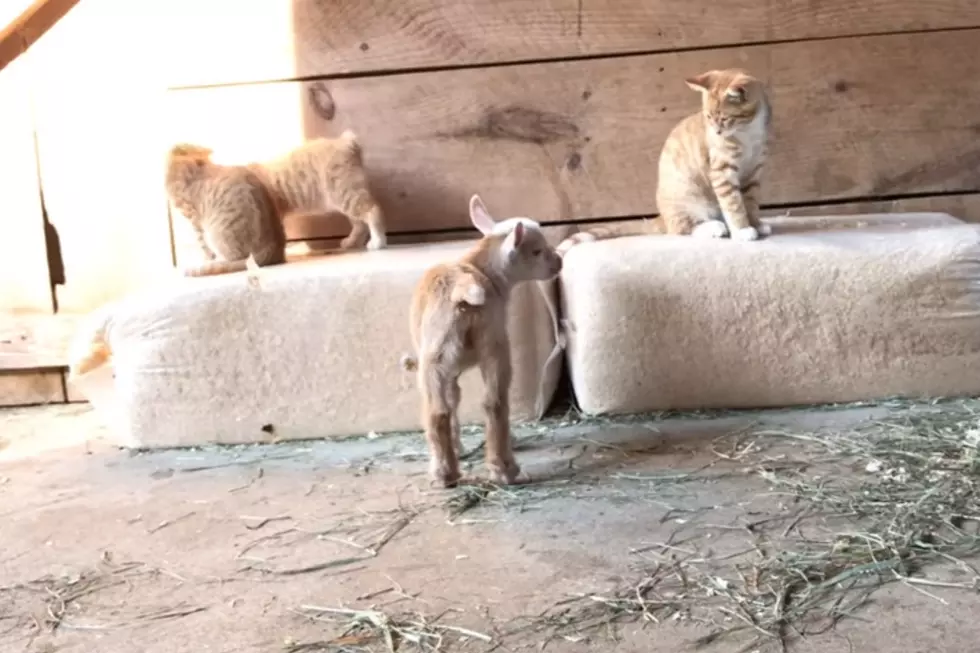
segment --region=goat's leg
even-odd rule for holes
[[[527,477],[522,474],[513,454],[509,421],[509,392],[512,376],[509,345],[504,341],[493,355],[484,357],[479,364],[485,388],[483,407],[485,414],[486,463],[491,481],[507,485],[528,481]]]
[[[461,476],[459,469],[458,457],[453,440],[453,426],[458,405],[458,393],[454,394],[450,389],[458,381],[444,372],[438,365],[428,359],[419,360],[419,386],[422,396],[423,422],[430,455],[429,475],[434,482],[446,488],[455,487]]]

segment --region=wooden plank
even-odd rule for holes
[[[885,213],[930,212],[947,213],[961,220],[971,223],[980,223],[980,194],[969,194],[965,195],[943,195],[908,198],[893,200],[858,202],[848,202],[840,204],[766,209],[762,212],[766,216],[779,216],[802,217],[810,216]]]
[[[67,366],[68,360],[67,354],[69,346],[82,316],[69,314],[60,314],[53,315],[0,312],[0,370],[33,370],[59,368]]]
[[[71,403],[88,403],[89,401],[74,385],[67,380],[67,372],[63,372],[62,376],[64,380],[64,385],[66,398],[66,402]]]
[[[767,217],[781,216],[792,217],[851,214],[926,212],[946,213],[969,223],[980,223],[980,194],[941,195],[891,200],[798,206],[763,209],[762,214]],[[572,233],[598,225],[612,229],[614,233],[619,230],[628,233],[642,220],[656,216],[652,215],[616,220],[590,220],[574,223],[546,225],[544,231],[549,242],[556,244]],[[478,233],[474,228],[430,233],[397,234],[388,239],[391,245],[406,245],[416,243],[438,242],[478,238]],[[292,241],[287,248],[287,259],[309,256],[328,255],[339,246],[339,237]]]
[[[0,407],[21,406],[54,403],[62,403],[66,402],[61,372],[20,372],[0,371]]]
[[[0,221],[3,225],[3,235],[0,240],[0,310],[30,311],[52,313],[54,309],[45,237],[45,231],[38,176],[28,79],[30,72],[27,60],[21,59],[0,71],[0,140],[0,176],[3,180],[3,192],[0,196]]]
[[[959,32],[893,35],[680,53],[340,80],[173,91],[167,94],[170,139],[207,143],[227,162],[261,159],[298,144],[304,136],[334,135],[351,126],[360,136],[376,188],[393,232],[428,231],[466,226],[468,197],[478,191],[498,214],[523,214],[548,222],[654,213],[658,153],[670,128],[698,107],[698,97],[682,83],[685,76],[717,66],[743,65],[770,82],[775,110],[773,151],[763,194],[763,202],[785,204],[980,189],[980,122],[980,60],[974,54],[980,29]],[[289,226],[292,239],[337,236],[336,225],[301,220]]]
[[[878,201],[855,202],[762,209],[763,217],[817,217],[827,215],[861,215],[886,213],[893,214],[896,220],[902,221],[902,214],[913,212],[924,213],[945,213],[968,223],[980,223],[980,194],[969,194],[965,195],[942,195]],[[655,216],[651,215],[619,220],[585,221],[569,226],[569,232],[585,230],[600,225],[611,232],[626,235],[634,234],[641,220]],[[308,241],[315,244],[321,241]]]
[[[0,71],[26,51],[73,7],[77,4],[78,0],[37,0],[28,6],[22,8],[23,1],[15,1],[0,10],[0,25],[4,26],[0,31]],[[23,8],[18,14],[13,14],[14,10]]]
[[[178,22],[182,41],[207,44],[218,55],[203,58],[196,48],[170,48],[167,55],[172,67],[171,85],[182,86],[306,78],[316,76],[414,68],[484,64],[579,56],[688,49],[725,44],[753,43],[906,31],[980,26],[980,5],[970,0],[870,0],[858,3],[850,0],[783,0],[777,3],[748,0],[728,0],[723,11],[716,11],[710,0],[450,0],[363,0],[355,3],[332,0],[293,0],[289,2],[242,2],[235,0],[168,0],[171,19]]]
[[[164,90],[162,55],[167,36],[152,34],[155,15],[139,13],[147,7],[130,0],[85,0],[38,41],[28,55],[36,70],[33,80],[41,176],[49,220],[58,233],[66,282],[56,288],[59,310],[79,314],[172,273],[170,238],[163,184],[163,158],[166,147],[156,126],[162,123],[161,109]]]

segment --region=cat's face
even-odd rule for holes
[[[709,126],[716,134],[723,135],[730,134],[749,124],[763,111],[767,110],[765,92],[762,82],[741,69],[711,70],[685,81],[689,87],[700,92],[702,99],[702,111]]]

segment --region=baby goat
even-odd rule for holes
[[[417,370],[419,388],[422,398],[422,417],[430,453],[430,477],[446,488],[456,486],[461,476],[459,468],[460,438],[457,412],[460,401],[459,376],[467,370],[478,365],[485,386],[483,404],[485,414],[486,462],[491,481],[506,484],[526,482],[512,451],[509,420],[509,393],[512,377],[511,351],[507,325],[508,298],[513,287],[520,282],[550,280],[558,275],[562,266],[561,258],[547,242],[537,222],[520,216],[496,223],[477,194],[470,200],[470,219],[484,237],[457,262],[437,265],[427,271],[415,290],[410,310],[410,329],[417,357],[403,357],[402,366],[407,370]]]

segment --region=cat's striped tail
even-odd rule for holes
[[[103,365],[111,357],[111,351],[106,337],[110,319],[110,311],[109,306],[105,306],[88,315],[80,326],[73,339],[68,352],[69,382]]]
[[[357,163],[361,163],[362,157],[362,149],[359,141],[354,131],[350,129],[345,129],[340,135],[338,139],[343,143],[346,148],[348,153],[355,159]]]
[[[248,259],[240,259],[231,261],[217,260],[208,261],[195,266],[184,269],[184,275],[188,277],[202,277],[243,271],[248,268]]]
[[[665,233],[662,222],[659,218],[652,220],[645,220],[635,221],[626,225],[621,225],[615,228],[599,226],[575,233],[564,239],[556,248],[556,252],[563,257],[572,248],[578,244],[627,236]]]

